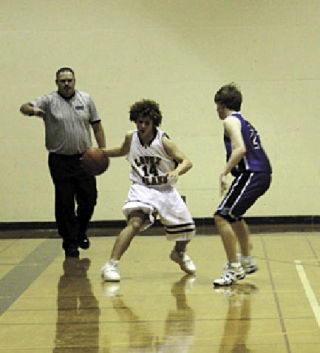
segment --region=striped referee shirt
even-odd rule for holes
[[[31,105],[39,108],[47,112],[43,118],[45,125],[46,147],[49,152],[53,152],[58,154],[71,155],[82,153],[92,146],[90,125],[100,121],[94,102],[89,94],[81,91],[75,90],[74,96],[69,99],[63,98],[57,91],[41,96],[30,102]]]

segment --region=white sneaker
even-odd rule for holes
[[[255,262],[253,258],[253,256],[244,256],[240,253],[237,253],[237,257],[239,262],[240,262],[246,273],[247,274],[251,274],[257,271],[258,269],[258,267]]]
[[[118,261],[114,261],[110,260],[101,268],[101,276],[104,281],[109,282],[119,282],[120,280],[120,273],[118,267]]]
[[[225,267],[225,270],[220,278],[217,279],[213,281],[214,286],[229,286],[244,278],[245,278],[246,274],[242,266],[241,265],[235,266],[234,266],[229,263],[227,263]]]
[[[170,255],[170,259],[175,262],[178,263],[181,269],[188,274],[193,274],[196,272],[196,268],[193,262],[189,256],[184,252],[182,252],[178,253],[176,250],[172,250],[172,251]]]

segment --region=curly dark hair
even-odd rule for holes
[[[235,83],[231,83],[221,87],[216,93],[214,99],[215,103],[221,104],[223,105],[227,108],[231,110],[240,111],[242,102],[242,95],[240,90]]]
[[[156,127],[160,126],[162,119],[162,115],[159,106],[159,104],[152,100],[144,99],[142,100],[137,102],[133,104],[130,108],[130,121],[137,122],[137,120],[141,117],[148,117],[153,121],[153,125]]]

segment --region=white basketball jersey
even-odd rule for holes
[[[167,137],[166,133],[160,130],[156,130],[156,135],[149,145],[143,145],[140,140],[138,134],[137,130],[133,132],[130,150],[127,158],[132,167],[129,179],[135,183],[143,184],[149,187],[153,187],[157,188],[170,185],[168,182],[166,175],[169,171],[173,170],[175,164],[171,157],[169,157],[164,148],[162,140],[163,136]]]

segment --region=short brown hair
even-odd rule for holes
[[[215,103],[223,104],[226,108],[237,111],[240,111],[242,102],[242,95],[240,90],[235,83],[231,83],[221,87],[216,93],[214,99]]]

